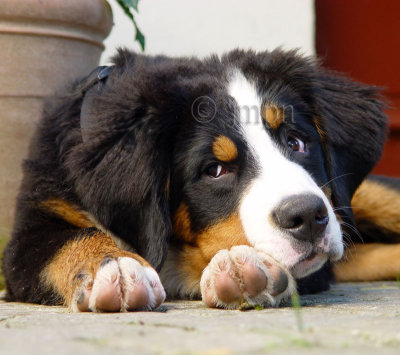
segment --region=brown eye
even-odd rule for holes
[[[205,172],[206,174],[207,175],[213,178],[218,178],[230,172],[229,171],[229,170],[225,168],[220,164],[215,164],[208,167]]]
[[[292,134],[288,136],[287,141],[287,146],[293,151],[303,153],[306,151],[306,147],[304,142],[299,138]]]

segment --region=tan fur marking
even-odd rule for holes
[[[215,140],[212,147],[213,154],[214,154],[216,158],[223,162],[230,162],[236,159],[238,155],[237,147],[231,139],[225,136],[220,136],[215,139]]]
[[[323,140],[325,139],[327,135],[323,127],[323,123],[322,123],[320,118],[318,117],[314,117],[313,121],[316,128],[318,134],[321,138],[321,140]]]
[[[66,221],[78,227],[85,228],[94,227],[94,224],[77,208],[71,205],[65,201],[61,199],[50,199],[41,203],[41,207],[54,214],[60,217]]]
[[[264,105],[261,110],[261,114],[263,118],[268,124],[271,128],[275,130],[276,129],[283,123],[284,117],[283,111],[281,107],[274,106],[268,105]]]
[[[187,274],[186,281],[189,285],[198,282],[204,269],[208,264],[216,253],[223,249],[230,249],[234,246],[239,245],[250,245],[245,235],[241,221],[237,214],[233,214],[228,218],[218,223],[199,233],[196,237],[196,245],[184,244],[179,258],[180,260],[179,267],[183,274]]]
[[[396,280],[400,275],[400,244],[383,244],[374,243],[370,244],[357,244],[347,250],[346,254],[343,261],[334,265],[334,272],[336,280],[341,282],[348,281],[368,281],[391,280]]]
[[[360,221],[364,220],[394,232],[400,234],[400,195],[396,190],[385,187],[377,182],[369,181],[367,180],[362,183],[353,196],[351,203],[356,221]]]
[[[182,203],[177,210],[173,218],[173,233],[175,236],[180,238],[189,243],[193,241],[194,236],[191,232],[191,226],[190,219],[187,206],[186,204]]]
[[[341,223],[343,222],[343,221],[341,217],[335,209],[335,206],[333,205],[332,198],[332,193],[331,189],[328,186],[324,186],[321,188],[328,200],[334,211],[334,213],[336,217],[340,224]]]
[[[76,276],[80,273],[85,275],[89,275],[94,279],[97,271],[102,261],[107,257],[115,258],[122,257],[131,257],[138,261],[143,265],[149,266],[148,262],[136,254],[121,250],[109,236],[99,231],[98,233],[80,239],[68,241],[63,247],[47,265],[41,273],[40,277],[42,282],[51,290],[55,291],[64,299],[64,305],[70,305],[75,290],[82,280],[77,280]]]
[[[327,186],[324,186],[321,188],[325,195],[328,199],[332,207],[335,207],[333,206],[332,197],[332,193],[331,189]]]

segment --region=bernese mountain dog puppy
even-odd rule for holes
[[[167,295],[172,298],[202,298],[207,306],[233,309],[243,303],[276,306],[296,292],[316,292],[327,289],[333,273],[340,280],[394,279],[400,268],[399,249],[385,243],[399,241],[399,203],[395,181],[378,178],[367,180],[357,189],[380,157],[387,130],[387,119],[378,89],[354,82],[322,68],[317,61],[286,51],[260,52],[234,50],[221,57],[213,56],[205,59],[146,56],[120,50],[111,67],[100,67],[49,101],[31,143],[29,157],[23,162],[24,176],[18,199],[13,236],[4,252],[3,271],[6,278],[8,300],[67,306],[74,311],[118,311],[153,310],[161,304]],[[345,244],[349,247],[343,262],[331,266],[343,257]],[[353,210],[358,220],[360,232],[356,232]]]

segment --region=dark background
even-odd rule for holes
[[[316,48],[318,56],[322,59],[325,66],[332,69],[340,71],[349,76],[366,83],[385,87],[384,93],[391,108],[387,112],[390,118],[390,134],[381,160],[375,169],[374,173],[400,177],[400,60],[400,0],[315,0],[316,16]]]

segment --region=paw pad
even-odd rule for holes
[[[232,309],[239,307],[243,300],[251,305],[260,304],[270,306],[275,306],[295,291],[295,281],[286,269],[266,254],[261,253],[250,247],[246,246],[237,246],[229,250],[222,250],[217,253],[203,272],[200,285],[202,294],[203,301],[210,307],[219,307]]]

